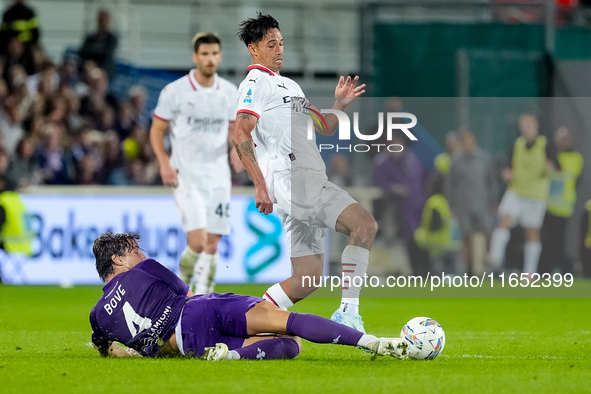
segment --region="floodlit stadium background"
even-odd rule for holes
[[[591,8],[582,1],[376,1],[193,1],[173,0],[165,2],[145,0],[95,1],[32,1],[27,2],[37,13],[41,34],[40,42],[48,58],[58,67],[79,48],[85,35],[95,30],[97,10],[106,9],[111,13],[111,27],[118,37],[116,75],[109,83],[110,92],[123,104],[134,86],[143,86],[147,91],[146,112],[151,114],[161,88],[192,68],[190,40],[197,31],[212,31],[220,34],[224,58],[218,73],[238,85],[243,78],[251,56],[234,35],[239,22],[262,10],[278,19],[285,41],[285,64],[282,74],[297,80],[308,97],[332,97],[338,75],[358,74],[368,86],[366,97],[401,97],[407,111],[416,113],[423,130],[414,150],[425,169],[434,172],[433,159],[444,150],[447,132],[465,127],[473,131],[481,147],[490,153],[499,169],[509,164],[512,144],[518,135],[517,118],[522,111],[535,110],[540,114],[540,133],[550,138],[556,128],[565,125],[573,131],[576,149],[587,159],[579,183],[575,213],[569,221],[566,248],[578,275],[582,274],[580,259],[581,220],[585,202],[591,198],[590,114],[586,97],[591,95],[591,49]],[[35,219],[32,227],[38,234],[33,245],[36,258],[2,258],[2,276],[5,283],[98,284],[90,248],[94,237],[108,228],[141,232],[147,252],[173,269],[184,246],[184,237],[170,192],[157,184],[157,176],[125,186],[81,185],[75,175],[67,185],[51,186],[38,184],[22,190],[23,197]],[[233,233],[220,246],[221,259],[217,278],[220,283],[270,283],[289,276],[290,266],[278,218],[259,216],[252,208],[252,190],[243,174],[236,176],[232,212]],[[373,159],[366,154],[345,154],[345,163],[335,161],[331,154],[324,155],[330,175],[331,166],[346,166],[338,175],[354,197],[376,215],[382,229],[375,245],[368,274],[383,275],[413,273],[404,242],[397,237],[400,224],[392,213],[397,202],[372,184]],[[339,265],[330,266],[330,260],[339,261],[341,239],[329,236],[331,254],[327,258],[326,272],[339,273]],[[375,99],[366,108],[366,113],[375,114],[384,101]],[[141,170],[158,174],[148,158]],[[74,135],[64,139],[65,146],[75,142]],[[376,119],[363,119],[368,128]],[[12,2],[3,0],[4,9]],[[499,178],[500,191],[505,186]]]

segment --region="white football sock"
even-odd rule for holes
[[[218,254],[217,252],[211,255],[210,264],[210,268],[208,276],[208,286],[207,293],[210,293],[214,291],[215,285],[215,278],[217,266],[217,262]]]
[[[501,268],[503,263],[506,247],[510,238],[510,231],[506,229],[499,228],[495,228],[492,234],[491,240],[490,253],[490,257],[494,266],[497,268]]]
[[[363,277],[366,273],[369,263],[369,250],[353,245],[347,245],[344,249],[342,256],[342,277],[349,277],[343,281],[342,294],[342,298],[340,310],[347,313],[358,314],[359,308],[359,298],[361,289],[363,282]]]
[[[229,350],[225,358],[225,360],[238,360],[240,359],[240,355],[237,351],[233,350]]]
[[[276,283],[269,288],[264,294],[263,298],[271,302],[283,310],[287,310],[293,306],[294,304],[289,297],[285,292],[279,283]]]
[[[542,244],[539,242],[526,242],[524,248],[524,272],[532,274],[537,272],[538,264],[542,248]]]
[[[183,251],[181,255],[180,262],[180,276],[183,281],[187,284],[189,284],[193,275],[194,268],[199,258],[200,254],[195,252],[187,245]]]
[[[194,268],[193,275],[190,286],[194,293],[195,294],[206,294],[208,291],[208,279],[211,266],[211,260],[213,259],[213,255],[202,253]]]
[[[361,338],[359,340],[357,344],[357,346],[364,347],[362,348],[367,348],[367,346],[368,344],[377,340],[379,339],[376,336],[367,334],[363,334]]]

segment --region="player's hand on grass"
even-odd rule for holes
[[[258,208],[260,213],[264,213],[266,215],[273,212],[273,201],[272,203],[266,184],[261,186],[255,186],[255,194],[256,208]]]
[[[161,176],[164,186],[176,188],[178,185],[178,180],[177,171],[168,163],[162,166],[161,167],[160,172]]]
[[[111,345],[108,350],[109,357],[117,358],[124,357],[142,357],[142,355],[134,349],[128,347],[119,342],[114,341]]]
[[[344,107],[348,105],[352,102],[358,97],[365,93],[366,83],[359,86],[357,84],[360,76],[355,76],[354,78],[348,77],[345,79],[342,75],[335,89],[335,93],[336,103],[340,106]]]

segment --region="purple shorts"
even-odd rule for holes
[[[213,347],[217,343],[224,343],[232,350],[242,347],[245,338],[248,338],[246,319],[245,313],[264,299],[258,297],[239,295],[228,293],[223,294],[209,293],[209,294],[193,296],[184,307],[181,318],[182,345],[185,355],[191,354],[195,357],[201,357],[204,353],[204,347]]]

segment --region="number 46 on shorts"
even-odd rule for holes
[[[229,217],[229,203],[226,203],[225,205],[222,203],[221,203],[216,207],[215,214],[217,215],[221,218],[225,216],[225,217]]]

